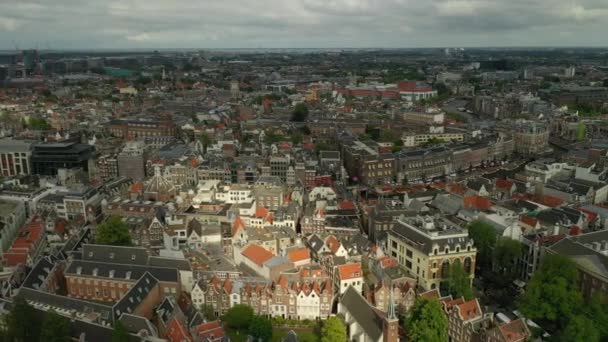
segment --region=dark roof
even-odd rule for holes
[[[569,257],[581,267],[592,273],[604,278],[608,278],[608,257],[599,251],[594,249],[597,244],[601,249],[605,249],[605,241],[608,241],[608,231],[600,231],[576,236],[572,236],[561,240],[548,248],[555,253]]]
[[[148,295],[152,291],[153,291],[158,283],[158,280],[148,272],[145,272],[133,287],[112,307],[114,319],[117,320],[125,313],[132,313]]]
[[[189,236],[194,231],[198,236],[202,236],[202,226],[200,222],[196,219],[192,219],[188,224],[187,235]]]
[[[98,313],[103,320],[110,322],[112,322],[113,317],[111,315],[112,309],[110,306],[63,296],[53,294],[28,288],[22,288],[19,291],[19,295],[24,297],[28,301],[50,306],[52,308],[59,308],[69,310],[74,310],[85,314],[92,313]]]
[[[358,293],[356,289],[351,286],[348,288],[340,300],[340,302],[355,320],[362,329],[365,334],[369,336],[371,341],[378,341],[382,335],[383,331],[383,320],[370,304]]]
[[[158,316],[165,324],[171,319],[173,312],[177,306],[177,305],[173,300],[171,297],[166,297],[157,308],[156,311],[158,315]]]
[[[323,240],[317,235],[316,234],[312,236],[308,239],[309,246],[310,245],[312,250],[317,253],[322,249],[325,244]]]
[[[75,260],[65,269],[65,274],[79,275],[104,278],[127,279],[135,280],[140,278],[147,272],[151,273],[157,279],[164,282],[179,282],[179,276],[177,268],[160,267],[144,265],[130,265],[109,263],[84,261],[80,260]]]
[[[148,265],[151,266],[171,268],[175,268],[181,271],[191,271],[192,269],[190,262],[186,259],[181,259],[164,257],[154,256],[150,256],[148,260]]]
[[[140,316],[134,315],[127,313],[121,315],[119,322],[120,321],[129,332],[137,334],[144,329],[148,334],[150,336],[156,336],[158,335],[155,328],[152,324],[147,318]]]
[[[146,265],[148,262],[148,254],[145,248],[135,247],[113,246],[89,244],[83,244],[83,260],[88,261],[106,262],[135,265]]]
[[[55,265],[50,257],[45,257],[40,259],[24,280],[22,287],[36,289],[41,286],[48,276]]]

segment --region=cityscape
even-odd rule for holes
[[[608,48],[567,40],[559,48],[550,37],[534,46],[527,40],[487,43],[440,44],[454,33],[438,34],[427,43],[394,45],[392,36],[370,41],[376,25],[356,43],[358,29],[322,39],[312,32],[299,43],[288,44],[275,32],[247,43],[232,30],[214,37],[201,33],[200,49],[185,39],[146,31],[110,46],[95,33],[89,43],[76,31],[71,46],[63,36],[57,45],[34,43],[22,19],[9,19],[20,7],[0,18],[0,342],[60,341],[239,342],[441,342],[608,341]],[[283,26],[273,20],[294,20],[283,33],[291,39],[303,18],[289,14],[273,19],[275,8],[266,17],[251,13],[251,35],[257,34],[259,20],[275,31]],[[582,6],[567,38],[595,26],[595,12]],[[341,2],[309,2],[332,18],[336,10],[381,14]],[[478,9],[467,1],[452,1],[460,12]],[[245,14],[231,1],[240,30]],[[135,5],[114,4],[112,9],[123,15]],[[345,33],[350,37],[344,46],[333,42]],[[58,31],[72,24],[50,23]],[[80,28],[82,18],[73,18],[73,28]],[[396,14],[387,15],[387,26]]]

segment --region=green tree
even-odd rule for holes
[[[340,317],[332,316],[325,321],[321,330],[321,342],[347,341],[347,338],[345,326]]]
[[[273,330],[271,320],[262,316],[257,315],[253,317],[249,325],[249,334],[254,337],[256,341],[260,341],[265,342],[272,340]]]
[[[97,226],[96,231],[96,238],[95,240],[97,244],[120,246],[132,246],[131,236],[127,224],[123,222],[121,218],[117,216],[112,216],[105,221],[101,224]]]
[[[40,330],[40,322],[39,318],[36,314],[35,309],[29,305],[23,297],[18,296],[14,300],[10,311],[4,318],[5,329],[2,333],[6,341],[15,342],[27,342],[39,340]]]
[[[320,152],[321,151],[325,151],[330,149],[329,145],[323,142],[319,142],[315,144],[315,151],[318,155]]]
[[[594,324],[593,321],[581,315],[578,315],[570,319],[562,333],[560,335],[559,341],[564,342],[600,342],[600,335],[598,330]]]
[[[223,320],[229,328],[237,330],[243,330],[248,328],[254,316],[254,313],[252,308],[246,305],[241,304],[237,304],[228,310],[224,315]]]
[[[498,274],[502,274],[505,286],[517,278],[516,268],[518,260],[522,252],[522,246],[520,242],[509,238],[501,238],[497,240],[493,253],[493,268]]]
[[[469,237],[473,239],[475,247],[477,248],[477,255],[476,259],[480,267],[486,267],[490,265],[492,255],[492,251],[496,243],[497,237],[494,228],[490,225],[480,221],[474,221],[469,224],[468,229]]]
[[[297,132],[294,132],[291,136],[291,141],[294,145],[298,145],[299,144],[303,141],[303,137],[301,133]]]
[[[70,331],[70,320],[62,316],[51,310],[47,314],[42,324],[40,340],[42,342],[71,342]]]
[[[455,298],[464,297],[466,301],[474,298],[473,290],[472,290],[470,274],[466,272],[460,260],[456,260],[450,267],[446,282],[446,291],[450,294]],[[446,278],[445,275],[442,277]]]
[[[122,322],[118,321],[114,325],[112,333],[111,342],[128,342],[131,340],[130,335],[128,331]]]
[[[309,110],[305,103],[298,103],[295,107],[293,111],[291,121],[300,122],[305,122],[308,116],[309,112]]]
[[[409,337],[409,340],[415,342],[444,342],[448,340],[447,332],[448,330],[448,320],[442,309],[441,305],[437,299],[427,299],[422,297],[418,297],[415,302],[408,317],[405,322],[405,329]]]
[[[47,130],[51,128],[50,124],[44,119],[42,118],[29,118],[26,123],[27,128],[34,130]]]
[[[586,127],[585,123],[581,121],[581,122],[578,123],[577,128],[576,135],[576,139],[579,141],[585,140],[586,136]]]
[[[576,266],[572,261],[565,257],[560,255],[548,254],[544,258],[539,269],[534,274],[528,285],[526,290],[518,305],[521,311],[529,318],[534,320],[539,319],[551,322],[562,328],[575,316],[583,303],[582,296],[578,288],[578,272]]]
[[[203,153],[206,154],[208,146],[211,144],[211,139],[207,133],[202,133],[200,137],[201,144],[203,145]]]
[[[199,310],[205,319],[210,320],[215,320],[216,318],[215,311],[213,307],[213,306],[207,304],[203,304]]]

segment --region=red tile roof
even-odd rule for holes
[[[510,190],[512,187],[514,183],[513,181],[506,179],[502,179],[500,178],[496,180],[496,187],[502,190]]]
[[[242,229],[245,230],[246,230],[246,226],[240,216],[237,216],[237,217],[233,223],[232,228],[232,236],[234,237],[238,231]]]
[[[472,196],[464,197],[464,207],[467,209],[476,209],[482,211],[488,210],[493,205],[491,201],[484,197],[476,195]]]
[[[221,325],[219,321],[214,321],[199,325],[195,328],[197,335],[202,338],[206,338],[212,341],[218,340],[222,340],[226,335],[224,328]]]
[[[8,250],[3,254],[4,264],[8,266],[16,266],[20,264],[26,264],[28,260],[28,257],[32,257],[35,252],[39,247],[41,242],[44,237],[44,229],[42,220],[37,216],[32,219],[32,221],[24,226],[18,231],[17,236]]]
[[[181,322],[174,317],[169,323],[167,327],[166,337],[168,341],[173,342],[189,342],[193,340],[187,330]]]
[[[359,278],[363,276],[362,272],[361,265],[357,263],[352,263],[350,264],[346,264],[338,266],[338,271],[340,280],[346,280],[350,279]]]
[[[399,91],[404,92],[428,92],[432,91],[432,88],[427,86],[419,86],[417,81],[403,81],[398,83],[398,87]]]
[[[293,250],[289,251],[287,255],[288,259],[294,263],[302,261],[309,260],[311,257],[310,251],[306,248],[301,248]]]
[[[356,206],[354,202],[352,201],[346,201],[346,200],[338,203],[338,207],[341,209],[356,209]]]
[[[397,260],[394,258],[387,256],[385,256],[379,260],[380,262],[381,267],[384,268],[388,267],[397,266],[398,264]]]
[[[251,244],[244,249],[241,254],[252,261],[259,266],[262,266],[263,264],[274,256],[273,253],[260,246],[253,244]]]
[[[524,215],[520,217],[520,221],[525,224],[532,227],[536,227],[537,223],[538,225],[538,221],[536,218]]]
[[[332,254],[335,254],[337,252],[341,245],[341,242],[333,235],[331,235],[327,237],[325,243],[330,250]]]
[[[482,312],[477,299],[474,299],[457,305],[458,312],[460,317],[463,321],[467,321],[481,316]]]
[[[526,341],[530,336],[530,332],[525,323],[520,319],[518,319],[502,325],[498,328],[500,332],[503,337],[504,341],[509,342],[517,342]]]

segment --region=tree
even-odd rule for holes
[[[418,297],[415,302],[408,317],[405,322],[405,328],[410,341],[419,342],[443,342],[448,340],[447,332],[448,328],[448,321],[438,300],[434,298],[428,299],[422,297]]]
[[[477,249],[477,255],[476,259],[478,264],[481,266],[489,266],[492,254],[492,250],[495,246],[497,237],[494,228],[490,225],[480,221],[473,221],[468,227],[469,237],[474,240],[474,244]]]
[[[566,342],[600,342],[600,335],[595,325],[594,327],[593,321],[581,315],[577,315],[570,320],[569,321],[560,336],[559,341]]]
[[[237,330],[241,330],[246,329],[249,327],[254,315],[253,309],[246,305],[241,304],[237,304],[228,310],[225,314],[223,320],[229,328]]]
[[[607,340],[608,336],[608,302],[605,296],[599,295],[594,295],[587,304],[584,308],[584,313],[588,320],[592,321],[600,334],[602,340]]]
[[[15,342],[27,342],[39,340],[40,330],[40,322],[34,308],[29,305],[23,297],[18,296],[14,300],[10,312],[4,317],[4,322],[6,329],[2,334],[6,341]]]
[[[105,221],[101,224],[97,226],[96,231],[97,231],[95,240],[97,244],[120,246],[130,246],[132,245],[130,232],[128,226],[124,223],[120,217],[116,216],[112,216]]]
[[[518,305],[521,312],[529,318],[534,320],[537,319],[545,320],[555,324],[559,327],[563,328],[582,306],[583,300],[577,284],[578,274],[577,268],[573,261],[561,255],[548,254],[544,258],[539,269],[534,274],[528,285],[526,290]]]
[[[199,310],[200,312],[206,320],[215,320],[216,318],[215,312],[214,307],[208,304],[203,304]]]
[[[303,138],[302,134],[298,132],[294,132],[291,136],[291,140],[292,144],[296,145],[300,144],[303,140]]]
[[[507,238],[500,238],[496,243],[493,253],[493,269],[498,273],[502,275],[506,285],[516,279],[517,275],[516,270],[517,262],[522,252],[522,247],[520,242]]]
[[[44,119],[42,118],[29,118],[26,123],[27,128],[29,128],[33,130],[47,130],[51,128],[50,124]]]
[[[321,332],[321,342],[346,341],[347,339],[346,331],[345,326],[341,319],[335,316],[332,316],[327,319],[323,325]]]
[[[123,323],[119,321],[114,325],[111,340],[111,342],[127,342],[131,339],[128,331],[124,325],[122,324]]]
[[[42,342],[71,342],[70,329],[70,320],[62,316],[51,310],[47,314],[42,324],[40,340]]]
[[[253,317],[249,325],[249,334],[254,337],[255,340],[265,342],[270,341],[272,338],[273,330],[271,320],[262,316],[257,315]]]
[[[202,133],[200,137],[201,144],[203,145],[203,154],[206,154],[208,146],[211,144],[211,139],[207,133]]]
[[[292,115],[291,121],[299,122],[303,122],[306,121],[307,117],[308,117],[309,111],[308,107],[303,103],[298,103],[295,107],[293,112]]]
[[[580,121],[577,126],[576,137],[577,140],[580,141],[585,140],[586,136],[586,126],[584,122]]]
[[[466,301],[474,298],[473,290],[472,290],[470,274],[466,272],[460,260],[457,260],[450,266],[449,270],[446,283],[447,289],[446,287],[447,292],[456,298],[464,297]],[[446,277],[444,274],[444,280]]]

